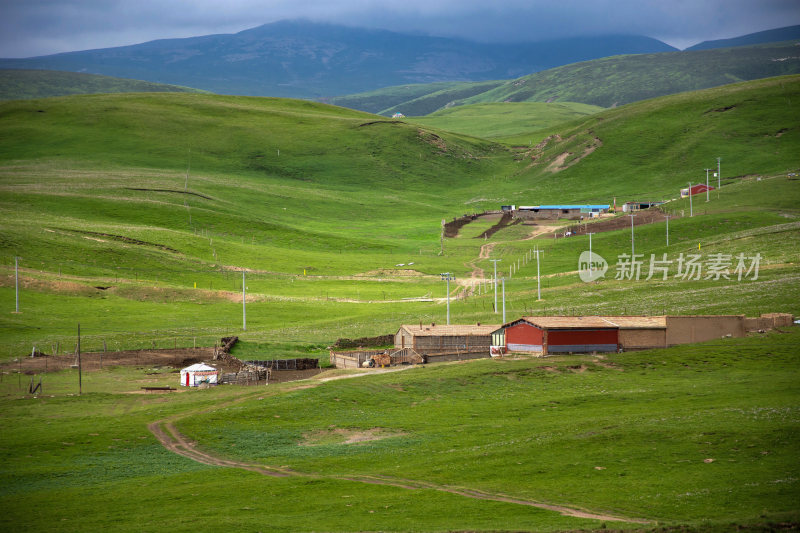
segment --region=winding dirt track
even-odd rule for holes
[[[650,524],[647,520],[594,513],[583,510],[517,498],[503,494],[434,483],[376,475],[328,475],[298,472],[290,469],[230,460],[199,449],[197,444],[179,432],[174,425],[177,420],[201,413],[209,409],[204,409],[153,422],[148,425],[149,430],[167,450],[203,464],[246,470],[273,477],[301,477],[323,479],[336,479],[362,483],[391,486],[411,490],[427,489],[440,491],[475,499],[497,501],[534,507],[558,512],[565,516],[589,519],[645,524]],[[237,398],[227,405],[241,402],[264,393],[260,391]],[[303,384],[287,390],[296,390],[300,388],[312,388],[323,384],[323,382]],[[218,409],[221,405],[216,405],[212,409]],[[357,373],[351,377],[363,375]]]

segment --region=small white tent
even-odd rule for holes
[[[180,371],[181,378],[179,383],[183,386],[190,386],[195,387],[205,383],[216,385],[218,382],[218,377],[219,373],[217,369],[202,363],[198,363],[185,368]]]

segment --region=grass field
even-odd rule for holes
[[[327,365],[327,347],[337,339],[394,333],[401,323],[444,322],[446,290],[439,273],[452,272],[450,312],[454,323],[501,323],[489,277],[494,258],[505,281],[507,321],[525,314],[800,313],[800,201],[798,111],[799,77],[785,77],[651,100],[524,132],[512,121],[491,140],[309,102],[190,94],[97,95],[0,103],[0,362],[7,364],[0,376],[3,530],[213,530],[221,528],[283,531],[541,531],[681,528],[692,531],[797,527],[797,330],[642,353],[448,364],[338,381],[141,395],[141,386],[176,384],[172,369],[124,367],[84,374],[79,398],[74,370],[31,376],[46,388],[35,398],[25,393],[31,377],[16,373],[13,362],[36,348],[72,354],[80,323],[82,351],[209,346],[224,336],[240,336],[235,354],[249,358],[319,357]],[[440,240],[442,220],[508,205],[612,201],[670,199],[661,209],[670,215],[668,247],[666,221],[634,226],[634,244],[643,264],[640,278],[618,276],[620,255],[632,252],[630,227],[601,232],[603,221],[588,223],[593,249],[610,263],[604,280],[586,284],[578,279],[578,257],[588,246],[588,235],[552,239],[575,222],[561,221],[553,226],[509,225],[488,239],[478,238],[495,221],[483,218],[463,227],[458,237]],[[708,198],[676,199],[679,188],[700,180],[721,156],[723,187]],[[677,265],[691,254],[701,255],[703,272],[695,280],[679,274]],[[669,274],[645,279],[652,259],[666,260]],[[185,513],[200,502],[214,502],[210,519]],[[20,266],[19,310],[15,312],[15,257]],[[759,272],[737,270],[738,256],[746,269],[759,256]],[[539,301],[534,248],[541,250]],[[246,293],[247,329],[243,329],[242,282]],[[729,264],[714,276],[713,257]],[[548,140],[534,147],[530,137],[546,134]],[[275,468],[287,477],[264,476]]]
[[[524,103],[503,103],[479,104],[455,107],[433,113],[423,117],[415,117],[411,119],[416,123],[435,128],[490,139],[506,138],[524,135],[531,137],[528,144],[538,143],[548,134],[535,132],[552,130],[554,126],[601,111],[601,107],[572,103],[560,103],[526,102]]]
[[[57,96],[104,93],[159,92],[186,92],[203,93],[208,92],[186,87],[83,73],[45,70],[32,70],[0,69],[0,100],[7,100],[41,98]]]
[[[543,302],[536,301],[535,265],[528,259],[507,283],[507,313],[582,310],[685,312],[711,308],[728,312],[799,311],[789,295],[796,291],[796,227],[789,226],[797,217],[798,182],[786,177],[786,169],[798,169],[796,114],[784,106],[798,90],[797,78],[780,78],[645,102],[600,113],[562,127],[558,138],[532,151],[404,123],[382,122],[371,115],[306,102],[198,95],[110,95],[3,103],[2,204],[0,301],[6,310],[15,309],[14,256],[21,258],[21,314],[5,314],[1,323],[7,359],[34,346],[72,345],[79,321],[90,350],[106,343],[120,349],[193,344],[236,333],[245,341],[275,347],[268,357],[331,343],[338,337],[354,338],[394,332],[400,323],[442,320],[445,289],[437,274],[448,271],[463,281],[452,286],[451,297],[463,296],[465,280],[474,275],[483,280],[492,263],[477,256],[486,244],[505,272],[535,246],[542,250]],[[439,244],[440,220],[506,203],[537,203],[669,198],[720,154],[725,186],[708,202],[695,197],[695,217],[672,218],[670,249],[663,245],[664,223],[636,230],[637,251],[645,255],[690,253],[702,241],[704,252],[761,253],[769,269],[747,289],[755,291],[750,299],[697,300],[685,289],[711,291],[728,281],[675,281],[659,284],[611,279],[589,289],[576,279],[577,257],[588,245],[585,235],[568,240],[526,239],[533,227],[512,225],[486,241],[475,239],[490,223],[476,222],[464,227],[460,237]],[[451,301],[456,320],[500,322],[481,286],[481,296]],[[630,247],[628,231],[596,234],[593,246],[610,261]],[[562,153],[579,153],[587,139],[597,137],[603,145],[556,173],[550,168]],[[242,332],[242,269],[247,270],[248,331]],[[687,200],[666,204],[672,215],[688,214]],[[414,302],[408,298],[435,298],[434,302]],[[766,276],[783,287],[777,294]],[[674,158],[686,160],[680,167],[668,163]]]
[[[175,385],[175,373],[116,368],[83,375],[84,396],[76,397],[76,371],[44,375],[44,395],[25,397],[15,377],[5,376],[0,388],[5,430],[1,433],[3,529],[74,531],[110,527],[119,530],[214,530],[220,526],[278,531],[330,531],[577,530],[683,526],[690,531],[760,530],[770,524],[797,523],[798,475],[796,457],[798,430],[797,355],[798,331],[654,351],[615,355],[605,359],[582,356],[444,364],[393,373],[324,383],[310,381],[304,390],[291,383],[258,388],[222,387],[160,395],[128,394],[145,385]],[[171,420],[209,455],[236,462],[277,466],[293,474],[279,479],[233,468],[200,464],[163,449],[146,427],[157,420]],[[455,489],[647,521],[649,525],[582,519],[514,503],[470,498],[447,491]],[[211,517],[188,515],[185,508],[213,500]],[[350,445],[345,440],[360,433],[373,439]],[[382,483],[404,484],[412,490]]]

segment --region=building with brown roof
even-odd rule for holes
[[[445,352],[458,352],[462,353],[483,352],[488,356],[491,343],[491,333],[499,328],[499,325],[451,325],[422,324],[418,325],[401,325],[395,336],[395,349],[411,348],[421,354],[433,354]]]

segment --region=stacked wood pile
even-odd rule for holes
[[[238,341],[238,336],[234,336],[230,337],[226,337],[221,339],[222,345],[220,350],[225,353],[229,353],[233,347]]]
[[[221,341],[221,345],[219,348],[215,348],[213,360],[222,362],[224,366],[240,371],[244,366],[243,362],[229,353],[233,346],[239,341],[237,336],[222,338]]]
[[[343,348],[350,348],[370,346],[381,346],[394,344],[394,335],[389,334],[373,337],[365,337],[354,339],[340,338],[328,349]]]

